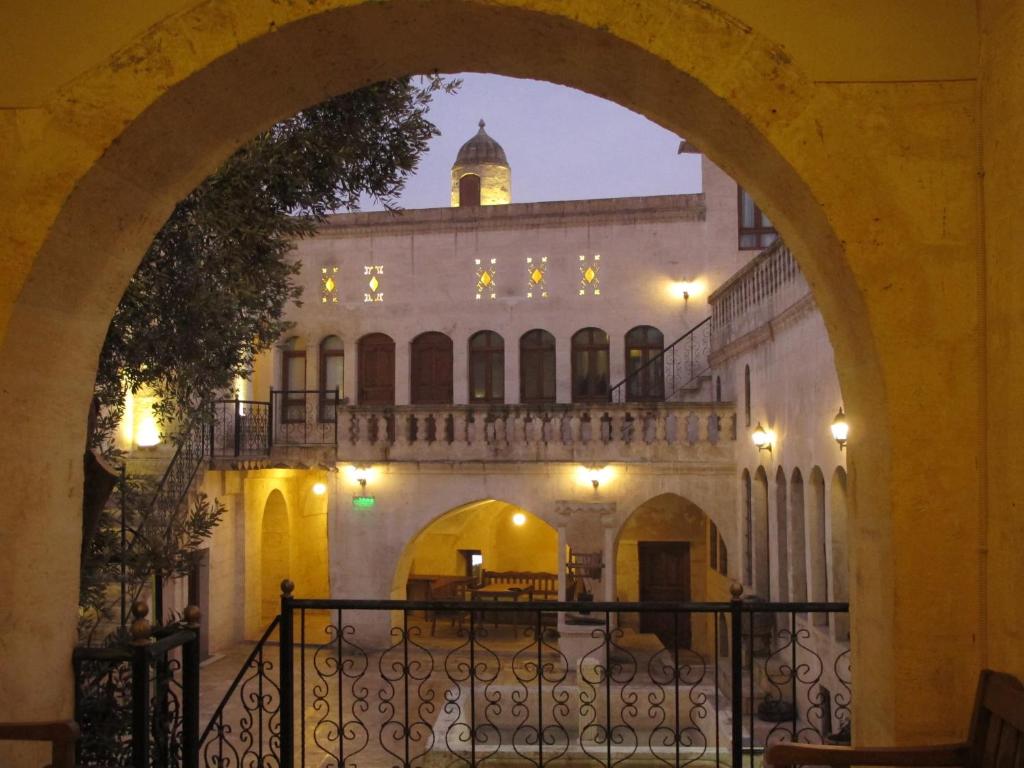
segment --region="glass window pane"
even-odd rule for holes
[[[491,361],[491,396],[497,400],[504,400],[504,375],[503,356],[500,354],[493,354]]]

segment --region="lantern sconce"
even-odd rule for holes
[[[838,444],[841,451],[845,448],[848,439],[849,429],[849,424],[841,405],[833,421],[830,428],[833,437]]]
[[[360,484],[361,491],[365,492],[367,482],[369,475],[369,468],[361,466],[356,466],[353,471],[352,476],[354,480]]]
[[[752,442],[757,447],[759,451],[767,450],[770,454],[772,453],[773,433],[763,427],[758,421],[751,435]]]
[[[318,481],[314,483],[312,487],[312,491],[314,495],[321,496],[325,494],[327,490],[327,485],[323,482]]]

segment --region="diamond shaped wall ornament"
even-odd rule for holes
[[[494,300],[497,295],[497,279],[496,272],[497,258],[491,258],[486,261],[478,258],[474,260],[476,282],[475,295],[476,301],[486,297]]]
[[[528,279],[526,290],[526,295],[528,299],[532,299],[536,297],[543,298],[548,298],[548,292],[546,286],[546,272],[548,259],[546,256],[535,259],[532,257],[526,257],[526,264]]]
[[[364,294],[364,303],[381,303],[384,299],[382,287],[384,265],[368,265],[364,267],[364,277],[368,277],[367,285],[370,291]]]
[[[601,258],[599,254],[595,254],[591,256],[583,255],[579,256],[581,280],[578,292],[580,296],[591,295],[597,296],[601,294],[600,287],[600,262]]]
[[[326,304],[330,303],[334,304],[338,303],[337,283],[335,276],[338,272],[338,266],[326,266],[321,268],[321,300],[322,304]]]

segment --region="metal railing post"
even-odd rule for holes
[[[743,732],[742,723],[743,715],[742,682],[743,665],[742,654],[742,585],[734,582],[730,589],[732,596],[730,605],[731,627],[730,659],[731,665],[732,764],[734,768],[741,768],[743,756]]]
[[[240,455],[241,441],[241,415],[240,402],[236,394],[234,402],[235,409],[234,412],[234,456],[237,457]]]
[[[280,740],[280,768],[293,768],[294,762],[294,659],[292,594],[294,590],[294,583],[286,578],[281,585],[282,590],[279,632],[280,708],[281,717]]]
[[[152,626],[146,618],[149,608],[144,601],[136,601],[132,607],[132,613],[135,618],[130,628],[132,651],[132,763],[135,768],[150,768],[150,686],[148,645],[150,645]]]
[[[271,387],[268,404],[267,423],[267,437],[266,441],[267,449],[267,456],[271,454],[273,443],[274,415],[274,391]]]
[[[188,606],[185,610],[184,617],[187,628],[194,632],[193,638],[184,644],[182,651],[182,688],[183,706],[182,729],[182,768],[199,768],[199,739],[200,655],[200,612],[197,606]]]

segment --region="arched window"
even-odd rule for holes
[[[744,397],[745,423],[747,427],[751,427],[751,383],[750,368],[747,364],[744,369]]]
[[[524,334],[520,339],[520,402],[525,403],[552,403],[556,401],[556,341],[552,334],[544,330],[534,329]]]
[[[664,400],[664,369],[661,354],[664,348],[664,336],[658,329],[651,326],[637,326],[627,333],[625,339],[626,351],[626,399],[631,402]]]
[[[282,346],[281,388],[283,392],[282,399],[283,410],[281,416],[282,422],[287,423],[301,422],[305,420],[306,359],[306,351],[299,337],[291,337]]]
[[[382,333],[371,333],[360,338],[358,345],[358,402],[362,405],[395,405],[395,343],[390,337]]]
[[[572,402],[607,402],[609,391],[609,338],[607,333],[598,328],[588,327],[577,332],[572,338],[571,358],[572,362]]]
[[[789,601],[789,560],[788,533],[787,483],[784,469],[780,466],[777,470],[775,483],[776,487],[777,568],[778,588],[777,593],[780,600],[784,602]]]
[[[325,422],[333,422],[335,418],[335,409],[337,405],[337,400],[343,395],[344,361],[344,348],[342,340],[338,336],[332,335],[326,337],[321,341],[319,349],[319,389],[320,395],[319,420]]]
[[[721,403],[722,401],[721,378],[718,376],[716,376],[715,383],[715,403]]]
[[[753,585],[753,514],[752,481],[749,471],[744,469],[742,475],[743,523],[743,583],[749,587]]]
[[[777,239],[778,235],[771,221],[761,210],[750,195],[744,189],[738,188],[738,242],[740,250],[760,250],[768,247]]]
[[[471,336],[469,342],[469,402],[492,403],[504,403],[504,341],[501,335],[492,331],[480,331]]]
[[[439,332],[427,332],[417,336],[411,343],[411,404],[451,404],[453,400],[453,343],[449,336]]]
[[[479,176],[475,174],[466,174],[459,179],[459,207],[477,206],[481,206],[481,181]]]

